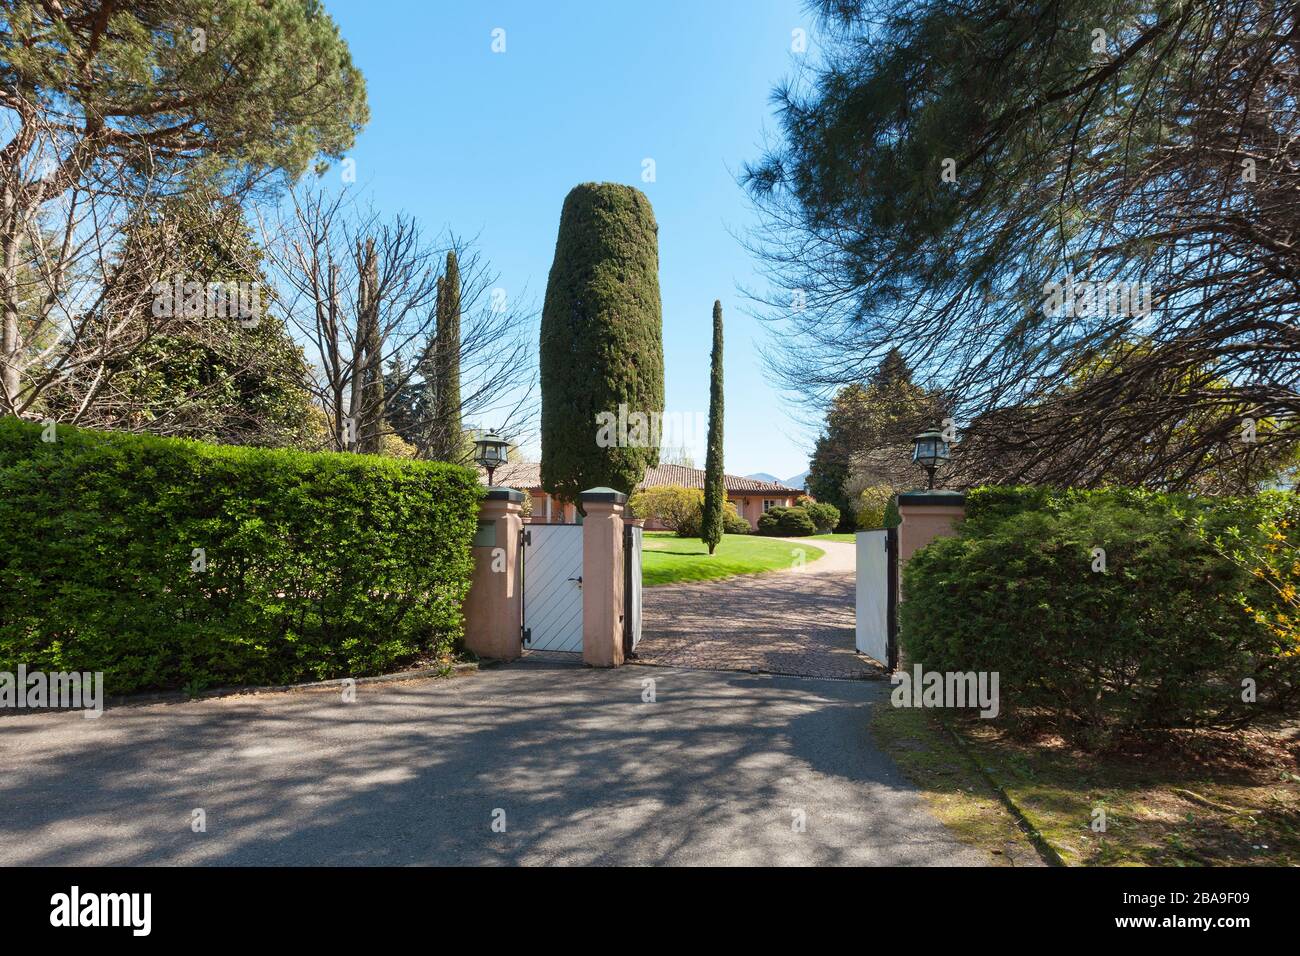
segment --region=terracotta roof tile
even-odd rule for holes
[[[672,485],[703,489],[705,470],[678,465],[662,464],[647,470],[645,477],[638,488]],[[494,476],[494,483],[501,486],[533,491],[541,488],[539,463],[511,462],[496,469]],[[727,493],[759,493],[770,492],[786,496],[803,494],[799,490],[780,484],[744,477],[725,475],[724,480]]]

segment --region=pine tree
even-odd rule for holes
[[[645,422],[662,413],[664,400],[662,322],[658,274],[657,226],[647,197],[632,187],[606,183],[577,185],[565,199],[541,320],[541,479],[544,488],[561,499],[576,502],[581,490],[603,485],[628,493],[643,479],[646,468],[658,463],[657,437]],[[619,418],[622,405],[623,421],[609,427],[609,417]]]
[[[715,300],[713,308],[713,335],[711,363],[709,421],[708,441],[706,455],[704,499],[701,526],[701,540],[706,544],[711,555],[722,538],[725,524],[724,515],[726,498],[723,457],[724,398],[723,391],[723,341],[722,308],[719,300]]]

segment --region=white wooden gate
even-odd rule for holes
[[[581,525],[530,525],[524,527],[523,570],[523,622],[525,647],[535,650],[581,652],[583,648],[583,598],[582,593],[583,529]]]
[[[897,657],[894,638],[897,580],[897,531],[883,529],[856,532],[856,650],[891,668],[895,667]]]

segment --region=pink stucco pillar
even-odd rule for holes
[[[936,538],[955,535],[958,523],[965,515],[964,494],[953,491],[931,490],[906,492],[897,496],[901,523],[899,529],[899,557],[900,567],[918,550]]]
[[[521,656],[522,596],[519,570],[522,493],[506,488],[489,488],[479,510],[479,527],[472,550],[474,563],[472,585],[464,606],[466,648],[480,657],[499,660],[512,660]]]
[[[628,496],[611,488],[594,488],[580,494],[585,516],[583,523],[583,661],[593,667],[616,667],[623,664],[624,596],[624,525],[623,512]]]

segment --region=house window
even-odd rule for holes
[[[763,499],[763,512],[766,513],[772,508],[777,506],[777,501],[773,499]]]

